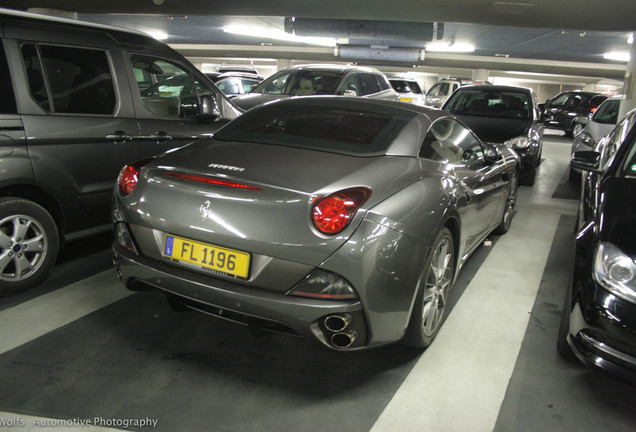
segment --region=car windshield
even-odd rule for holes
[[[397,92],[402,93],[410,93],[421,94],[421,90],[419,86],[416,81],[399,80],[395,80],[391,79],[390,82],[392,86]]]
[[[607,100],[601,104],[594,114],[592,120],[598,123],[609,124],[616,124],[618,119],[618,115],[620,104],[620,99],[613,99]]]
[[[230,123],[215,134],[215,140],[260,143],[321,150],[338,153],[360,155],[372,155],[383,154],[404,127],[417,114],[411,111],[393,107],[379,106],[348,106],[314,100],[309,103],[282,103],[266,105],[249,111]]]
[[[263,82],[252,90],[253,93],[295,95],[309,95],[334,94],[336,85],[338,81],[340,74],[335,72],[321,71],[299,70],[294,74],[286,72],[274,75]]]
[[[527,119],[531,118],[531,107],[529,94],[512,90],[502,91],[494,90],[490,91],[475,89],[460,89],[453,94],[449,102],[444,108],[447,111],[457,114],[475,116],[494,117]]]

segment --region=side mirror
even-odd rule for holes
[[[494,146],[488,145],[487,144],[484,148],[484,158],[485,162],[489,164],[493,164],[501,160],[502,157],[500,152],[498,148]]]
[[[602,172],[599,168],[600,158],[601,160],[601,154],[597,152],[593,151],[579,151],[575,152],[570,163],[571,167],[579,170],[584,171],[596,173],[600,173]]]
[[[589,118],[584,116],[579,116],[575,117],[575,122],[581,125],[587,125],[589,122]]]
[[[216,98],[209,95],[202,95],[201,100],[199,114],[200,119],[205,122],[212,122],[218,119],[221,115],[219,107]]]
[[[357,92],[354,90],[345,90],[343,94],[344,96],[348,96],[353,97],[357,96]]]

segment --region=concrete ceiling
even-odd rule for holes
[[[185,0],[0,0],[0,6],[14,9],[49,8],[77,12],[80,19],[142,30],[162,30],[171,35],[166,42],[191,57],[287,58],[304,61],[327,61],[342,60],[334,56],[334,49],[230,34],[223,32],[223,26],[240,23],[282,29],[285,17],[364,20],[393,22],[398,29],[406,23],[444,22],[443,39],[470,42],[477,46],[473,54],[449,54],[426,52],[425,59],[409,65],[398,62],[395,66],[408,67],[415,65],[421,70],[440,71],[466,71],[477,68],[504,72],[567,75],[592,79],[623,79],[626,63],[604,60],[602,56],[605,51],[628,51],[627,37],[636,27],[636,1],[630,0],[551,0],[519,0],[512,2],[481,0],[443,0],[439,1],[395,0],[312,0],[235,0],[229,1]],[[364,38],[349,40],[349,44],[417,48],[422,48],[426,42],[411,38]],[[373,64],[390,64],[382,61],[364,61]]]

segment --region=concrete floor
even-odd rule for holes
[[[520,188],[518,211],[509,234],[492,238],[492,246],[483,246],[469,259],[453,290],[450,313],[434,344],[423,353],[398,345],[360,353],[334,353],[320,350],[304,340],[277,335],[254,338],[247,329],[199,314],[172,312],[160,296],[146,293],[130,294],[117,280],[110,264],[109,235],[67,247],[50,280],[34,290],[0,301],[0,430],[150,430],[173,431],[519,431],[631,431],[636,429],[636,389],[559,357],[554,346],[568,274],[578,191],[565,180],[571,141],[548,131],[536,186]]]

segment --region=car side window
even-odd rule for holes
[[[360,82],[358,78],[359,74],[350,74],[345,80],[342,85],[340,94],[344,94],[346,90],[347,91],[355,91],[356,95],[362,95],[361,90],[361,86]]]
[[[287,83],[291,81],[290,79],[291,73],[285,73],[265,82],[261,83],[258,88],[253,90],[259,92],[263,94],[284,94]]]
[[[3,45],[0,43],[0,114],[17,114],[17,108],[14,91],[7,61],[5,54]]]
[[[603,144],[599,143],[599,151],[601,154],[601,158],[599,165],[602,169],[606,169],[613,156],[624,141],[633,124],[634,114],[632,114],[622,119],[607,137],[605,142]]]
[[[433,160],[443,159],[453,164],[470,164],[483,158],[483,149],[481,143],[474,135],[471,131],[455,120],[450,118],[443,118],[436,121],[431,127],[425,139],[419,154],[421,157]]]
[[[380,92],[381,90],[379,85],[374,75],[369,73],[361,73],[360,75],[361,92],[362,93],[358,95],[368,95]]]
[[[187,70],[176,64],[163,59],[145,55],[131,54],[131,61],[135,78],[142,101],[145,107],[158,118],[169,119],[196,119],[199,114],[199,97],[203,95],[215,95],[212,90],[194,78]]]
[[[107,54],[104,50],[40,44],[23,44],[22,49],[23,64],[27,75],[31,96],[44,109],[49,112],[61,113],[113,115],[116,105],[116,96],[112,73]]]
[[[561,106],[565,105],[568,100],[570,96],[570,94],[566,93],[557,96],[551,100],[549,101],[549,105],[554,106]]]
[[[242,78],[241,80],[241,84],[243,88],[243,93],[248,93],[256,86],[262,81],[253,79],[246,78]]]
[[[382,75],[375,75],[381,90],[382,91],[390,89],[391,87],[387,79]]]

